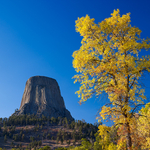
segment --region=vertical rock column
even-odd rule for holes
[[[58,84],[56,80],[48,77],[40,76],[36,76],[32,77],[27,80],[24,92],[21,103],[20,108],[17,112],[12,115],[30,114],[34,114],[40,116],[42,116],[42,114],[48,117],[67,117],[67,119],[72,120],[74,120],[73,119],[70,113],[65,107],[64,101],[62,96],[61,95],[60,90]]]

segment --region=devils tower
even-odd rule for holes
[[[63,98],[61,95],[60,90],[58,84],[56,80],[48,77],[40,76],[35,76],[33,77],[32,77],[27,80],[24,92],[19,110],[14,113],[13,115],[30,114],[34,114],[40,117],[41,116],[43,115],[47,117],[56,117],[54,118],[61,117],[65,117],[70,120],[73,120],[73,118],[68,110],[66,109]]]

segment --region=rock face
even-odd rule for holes
[[[13,115],[30,114],[34,114],[39,116],[39,117],[43,115],[48,117],[49,115],[50,119],[52,117],[58,118],[56,117],[67,117],[67,119],[72,120],[74,120],[73,119],[70,113],[65,107],[64,101],[62,96],[61,96],[59,87],[57,81],[54,79],[42,76],[36,76],[32,77],[27,80],[24,92],[19,110],[14,113]]]

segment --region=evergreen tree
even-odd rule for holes
[[[4,141],[6,144],[7,140],[7,135],[5,135],[4,137]]]
[[[25,136],[26,135],[22,134],[22,141],[24,141]]]
[[[59,137],[57,137],[56,142],[58,145],[59,141]]]
[[[50,139],[50,133],[48,133],[47,138]]]
[[[64,141],[62,137],[61,139],[61,144],[63,144],[63,140]]]

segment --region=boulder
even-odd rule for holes
[[[56,80],[48,77],[40,76],[36,76],[32,77],[27,80],[24,92],[19,110],[14,113],[13,115],[32,114],[34,114],[40,117],[43,115],[47,117],[56,117],[54,118],[61,117],[65,117],[69,120],[73,120],[73,118],[68,110],[66,109],[63,98],[61,95],[60,90],[58,84]]]

